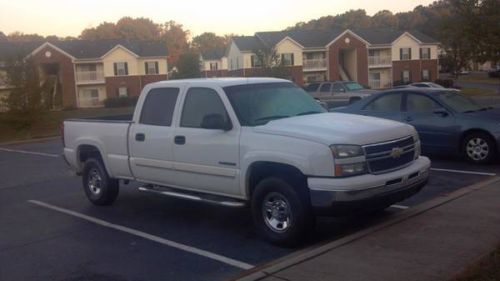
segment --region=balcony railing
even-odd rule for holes
[[[369,80],[369,87],[372,89],[380,89],[381,87],[381,80]]]
[[[103,71],[77,71],[76,74],[77,82],[99,82],[104,81],[104,76]]]
[[[306,69],[323,69],[327,67],[327,60],[325,59],[304,59],[303,62],[303,68]]]
[[[392,58],[389,56],[369,56],[368,59],[369,66],[387,65],[391,65],[392,63]]]

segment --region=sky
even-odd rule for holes
[[[24,33],[37,33],[41,35],[78,36],[83,29],[96,26],[102,22],[115,22],[123,16],[138,17],[148,17],[158,24],[173,20],[181,24],[191,32],[191,36],[195,36],[207,31],[214,32],[219,35],[231,33],[242,35],[250,35],[257,31],[265,31],[280,30],[299,22],[318,18],[322,16],[339,14],[352,9],[365,9],[370,16],[380,10],[386,9],[394,12],[409,11],[419,5],[429,5],[433,0],[406,1],[396,0],[377,1],[373,0],[287,0],[253,0],[249,1],[229,0],[165,0],[161,1],[143,0],[88,0],[84,1],[76,0],[0,0],[0,30],[7,34],[16,31],[20,31]]]

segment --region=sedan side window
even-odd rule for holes
[[[378,98],[373,101],[363,108],[365,110],[385,112],[389,111],[392,112],[396,111],[400,111],[401,107],[402,95],[400,94],[391,94],[389,95],[385,95]]]
[[[209,88],[191,88],[187,92],[182,113],[180,127],[203,128],[202,124],[205,118],[216,115],[224,117],[224,122],[228,122],[228,116],[223,103],[216,91]]]
[[[435,111],[435,109],[441,108],[441,106],[436,102],[430,98],[422,95],[412,94],[408,94],[406,104],[407,104],[406,108],[408,112],[425,113],[431,113]]]
[[[320,88],[320,92],[330,92],[331,88],[331,83],[325,83],[323,84],[322,84]]]

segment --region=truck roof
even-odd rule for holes
[[[151,84],[152,87],[165,86],[169,86],[183,84],[196,84],[208,86],[217,86],[222,87],[238,85],[249,84],[266,83],[287,82],[291,83],[291,81],[283,79],[262,77],[250,77],[252,78],[244,77],[229,77],[227,78],[201,78],[189,79],[169,80],[157,82]]]

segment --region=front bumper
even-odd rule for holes
[[[320,215],[345,215],[373,209],[377,209],[385,207],[401,201],[413,195],[419,191],[426,185],[429,175],[430,162],[428,158],[421,156],[409,166],[389,173],[374,175],[370,174],[348,178],[308,178],[308,183],[311,203],[316,213]]]

